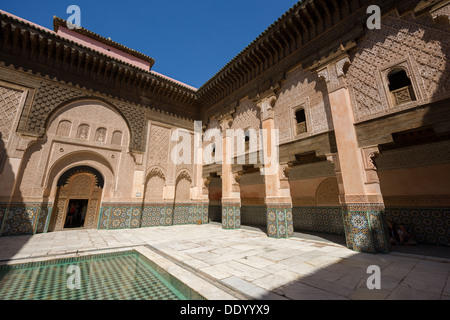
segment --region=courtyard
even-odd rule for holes
[[[355,252],[336,242],[319,240],[313,237],[307,238],[274,239],[268,237],[262,230],[245,228],[237,230],[225,230],[216,224],[200,225],[181,225],[170,227],[112,230],[87,230],[79,229],[28,236],[0,237],[0,264],[19,264],[80,255],[88,255],[136,248],[185,283],[191,282],[199,291],[203,290],[207,298],[222,300],[234,299],[267,300],[373,300],[450,300],[450,259],[424,255],[396,252],[375,255]],[[370,290],[366,284],[371,275],[368,271],[369,266],[378,266],[381,271],[381,288]]]

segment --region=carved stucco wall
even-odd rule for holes
[[[163,176],[154,174],[156,175],[150,175],[146,185],[144,202],[146,203],[153,202],[159,202],[163,200],[163,192],[165,184],[165,180]]]
[[[47,81],[41,81],[40,85],[37,89],[31,106],[21,115],[20,131],[42,136],[46,133],[46,129],[47,121],[51,114],[60,106],[68,101],[85,97],[94,97],[93,93],[58,83]],[[145,151],[145,139],[147,132],[146,123],[147,116],[145,108],[131,104],[115,100],[101,98],[116,106],[118,110],[122,113],[131,130],[129,147],[133,150]]]
[[[17,114],[19,110],[22,97],[24,93],[23,91],[16,90],[2,86],[0,86],[0,130],[1,138],[5,144],[9,139],[12,133],[13,126],[16,119]]]
[[[283,83],[275,105],[275,127],[280,130],[280,143],[285,143],[294,139],[294,110],[298,107],[303,107],[306,113],[308,129],[308,134],[311,135],[322,133],[333,129],[332,121],[329,109],[325,83],[319,79],[317,75],[305,70],[300,67],[287,74],[286,82]]]
[[[410,15],[400,17],[394,12],[382,18],[382,28],[378,30],[369,30],[366,37],[358,44],[358,49],[351,57],[352,62],[348,70],[347,78],[353,92],[353,107],[356,121],[373,116],[391,112],[393,107],[389,107],[386,85],[387,80],[383,71],[398,64],[402,64],[410,68],[412,81],[418,97],[422,98],[423,102],[449,95],[450,83],[450,76],[448,59],[450,52],[449,38],[450,34],[441,25],[434,22],[430,16],[426,15],[416,18]]]
[[[192,185],[192,179],[190,175],[187,171],[183,171],[178,174],[178,176],[176,180],[175,199],[175,203],[185,203],[190,201],[190,189]]]
[[[48,181],[50,175],[54,174],[59,162],[63,160],[67,163],[85,162],[85,164],[95,164],[98,160],[102,159],[99,165],[110,168],[109,172],[113,171],[117,176],[107,183],[111,186],[108,196],[114,196],[120,198],[130,198],[129,194],[132,189],[132,180],[124,177],[133,177],[134,165],[134,160],[128,153],[129,130],[122,116],[103,103],[96,101],[79,101],[68,105],[56,113],[51,120],[44,138],[30,146],[24,157],[24,169],[20,179],[20,192],[23,197],[41,197],[45,189],[53,188],[46,183],[54,183],[54,181]],[[95,134],[98,128],[106,129],[104,142],[95,141]],[[112,139],[114,132],[122,132],[121,145],[112,144]],[[87,125],[89,129],[88,136],[81,138],[78,128],[82,125]],[[92,154],[92,158],[87,156]]]
[[[171,132],[170,128],[159,126],[156,124],[151,124],[150,129],[150,137],[148,145],[147,164],[147,170],[153,166],[158,166],[162,168],[166,173],[168,168],[167,165],[170,158],[170,151],[169,149]]]

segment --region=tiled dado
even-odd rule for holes
[[[52,204],[32,203],[0,203],[0,236],[30,235],[38,233],[45,233],[47,232],[52,210]]]
[[[241,226],[241,207],[240,203],[223,203],[222,206],[222,225],[223,229],[239,229]]]
[[[209,222],[208,217],[208,204],[195,204],[189,203],[191,204],[174,204],[174,218],[173,223],[174,225],[191,224],[206,224]]]
[[[243,225],[260,226],[266,227],[267,225],[267,208],[264,204],[264,206],[253,206],[243,205],[241,208],[241,222]]]
[[[390,244],[388,240],[387,226],[384,220],[383,213],[383,205],[377,204],[345,204],[342,209],[342,213],[345,231],[347,246],[354,251],[368,253],[387,253],[391,251]]]
[[[419,207],[409,208],[389,207],[385,209],[386,221],[390,221],[394,222],[398,225],[403,224],[411,229],[413,238],[416,242],[437,245],[450,245],[450,208],[445,208]]]
[[[208,223],[208,206],[203,204],[153,204],[149,205],[131,204],[106,203],[102,205],[100,215],[98,229],[122,229],[161,226],[166,226],[182,224],[189,224]]]
[[[315,232],[344,235],[345,233],[341,211],[341,207],[293,207],[293,223],[295,231],[306,231]]]
[[[120,229],[139,228],[141,225],[141,220],[142,204],[118,203],[103,203],[100,212],[99,220],[98,225],[98,229]]]
[[[293,225],[292,207],[288,205],[276,205],[272,204],[267,206],[267,228],[268,236],[274,238],[287,238],[292,236],[294,232]]]

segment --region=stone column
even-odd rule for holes
[[[194,134],[194,149],[192,152],[194,153],[193,176],[192,201],[193,199],[194,205],[193,211],[194,217],[194,223],[201,224],[208,223],[208,205],[209,201],[208,196],[208,190],[209,180],[203,178],[203,150],[202,137],[204,132],[204,128],[199,125],[199,123],[195,123]]]
[[[232,168],[233,150],[231,150],[231,137],[227,137],[227,130],[231,129],[233,119],[230,114],[220,118],[220,124],[223,138],[222,159],[222,227],[225,229],[239,229],[241,226],[241,209],[240,188],[239,183],[240,175],[237,173],[233,173]]]
[[[365,148],[359,148],[354,122],[354,116],[351,98],[345,77],[345,69],[350,63],[350,58],[343,52],[339,55],[335,55],[335,58],[325,62],[322,66],[316,69],[320,78],[326,81],[338,153],[330,156],[329,160],[334,161],[340,192],[340,199],[348,247],[358,252],[377,253],[385,253],[390,251],[389,243],[383,221],[384,202],[380,189],[376,170],[371,159],[378,151],[377,147]]]
[[[278,238],[287,238],[293,235],[292,202],[288,178],[288,174],[290,167],[287,163],[280,164],[278,153],[278,133],[275,129],[274,112],[274,107],[276,100],[276,94],[270,91],[263,99],[257,102],[257,104],[261,110],[261,114],[262,128],[264,133],[260,136],[262,149],[264,156],[264,162],[261,172],[264,176],[265,186],[265,201],[267,213],[267,230],[269,237]]]

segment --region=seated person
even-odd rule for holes
[[[410,230],[409,232],[405,226],[406,225],[400,224],[397,229],[397,233],[399,237],[400,243],[403,244],[410,245],[417,244],[417,242],[413,240],[412,241],[412,236]]]

